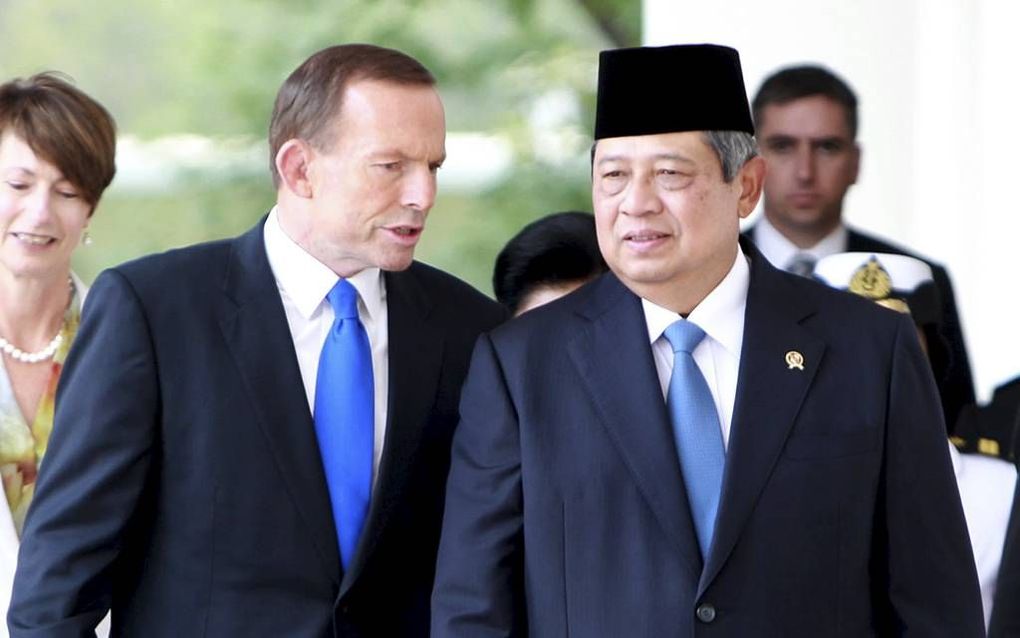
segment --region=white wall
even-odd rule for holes
[[[859,96],[863,156],[861,178],[848,197],[844,211],[849,223],[898,241],[948,266],[953,278],[980,399],[987,400],[994,386],[1020,373],[1020,263],[1013,251],[1020,251],[1020,207],[1012,193],[1020,184],[1020,3],[1010,0],[734,0],[724,3],[698,3],[673,0],[644,0],[644,31],[646,45],[710,42],[732,45],[740,51],[748,93],[753,96],[763,78],[778,67],[807,61],[827,65],[848,80]]]

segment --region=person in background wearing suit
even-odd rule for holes
[[[981,601],[934,384],[911,320],[864,300],[773,268],[748,241],[739,242],[739,221],[755,208],[764,178],[736,50],[714,44],[609,50],[600,54],[592,191],[599,245],[611,272],[568,296],[531,311],[479,338],[464,389],[454,442],[433,599],[432,634],[436,638],[496,636],[646,636],[660,638],[771,636],[983,636]]]
[[[599,251],[593,217],[590,213],[571,211],[550,214],[528,224],[509,240],[497,256],[493,276],[493,287],[496,298],[515,316],[569,293],[606,271],[607,267]]]
[[[430,72],[402,52],[369,45],[341,45],[318,51],[288,77],[278,94],[270,125],[271,168],[278,195],[275,208],[242,236],[146,257],[100,274],[87,301],[77,341],[65,364],[54,429],[23,539],[9,620],[12,636],[80,636],[88,633],[110,608],[113,636],[287,636],[300,637],[425,636],[450,446],[460,388],[477,334],[498,324],[506,314],[498,304],[451,276],[412,260],[436,194],[436,172],[445,158],[445,114]]]
[[[746,232],[771,264],[798,274],[810,275],[814,264],[823,257],[840,252],[876,252],[908,255],[925,261],[932,269],[942,301],[941,331],[950,347],[942,359],[932,361],[948,431],[952,432],[962,407],[975,402],[974,385],[950,278],[945,268],[886,241],[848,227],[843,222],[843,203],[848,190],[857,180],[862,150],[856,141],[858,126],[857,98],[848,84],[824,67],[798,66],[779,70],[764,81],[751,105],[762,155],[767,166],[763,198],[763,216]]]

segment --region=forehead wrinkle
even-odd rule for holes
[[[441,162],[445,161],[447,154],[444,146],[433,158],[431,152],[427,149],[422,149],[421,153],[416,152],[420,149],[414,149],[410,150],[397,147],[385,147],[372,150],[366,155],[370,160],[394,158],[413,161],[427,157],[428,161]]]
[[[654,161],[660,161],[664,160],[675,161],[692,164],[696,164],[696,160],[681,154],[673,152],[652,153],[648,158]],[[643,158],[640,156],[634,157],[630,155],[620,154],[615,154],[601,158],[596,165],[617,161],[630,161]]]
[[[662,160],[678,161],[683,163],[696,164],[695,160],[682,154],[671,152],[659,153],[652,156],[652,159],[657,161]]]

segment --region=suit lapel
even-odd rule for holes
[[[699,588],[701,593],[717,574],[732,550],[779,456],[824,353],[824,344],[802,327],[799,322],[814,312],[803,300],[787,277],[771,266],[746,240],[742,245],[745,253],[752,257],[751,274],[745,316],[745,323],[736,398],[722,491],[713,544]],[[788,365],[787,356],[792,350],[803,356],[803,370]]]
[[[385,273],[388,320],[389,388],[385,443],[368,516],[355,556],[342,581],[340,595],[344,594],[362,573],[374,550],[389,517],[409,490],[409,472],[415,461],[414,456],[421,448],[420,440],[436,396],[444,346],[442,332],[429,320],[432,302],[418,280],[413,266],[407,271]]]
[[[311,539],[322,558],[321,564],[328,577],[338,584],[341,569],[334,522],[317,442],[289,328],[273,275],[266,256],[263,237],[264,218],[257,226],[234,241],[220,309],[221,328],[256,417],[256,423],[276,461],[277,471],[296,505],[299,514],[310,530]]]
[[[623,459],[654,515],[669,538],[673,539],[685,561],[694,573],[701,573],[701,561],[690,515],[673,436],[647,336],[647,328],[639,298],[626,289],[615,276],[608,274],[592,287],[590,302],[581,310],[588,320],[579,335],[568,344],[568,349],[604,428]]]

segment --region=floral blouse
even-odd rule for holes
[[[51,369],[49,380],[31,424],[26,423],[18,405],[5,366],[0,358],[0,473],[6,498],[18,536],[20,539],[26,513],[33,497],[38,466],[45,453],[53,423],[55,394],[60,373],[69,348],[78,329],[80,318],[80,303],[79,294],[76,289],[67,311],[62,329],[64,338],[61,345],[48,365]]]

